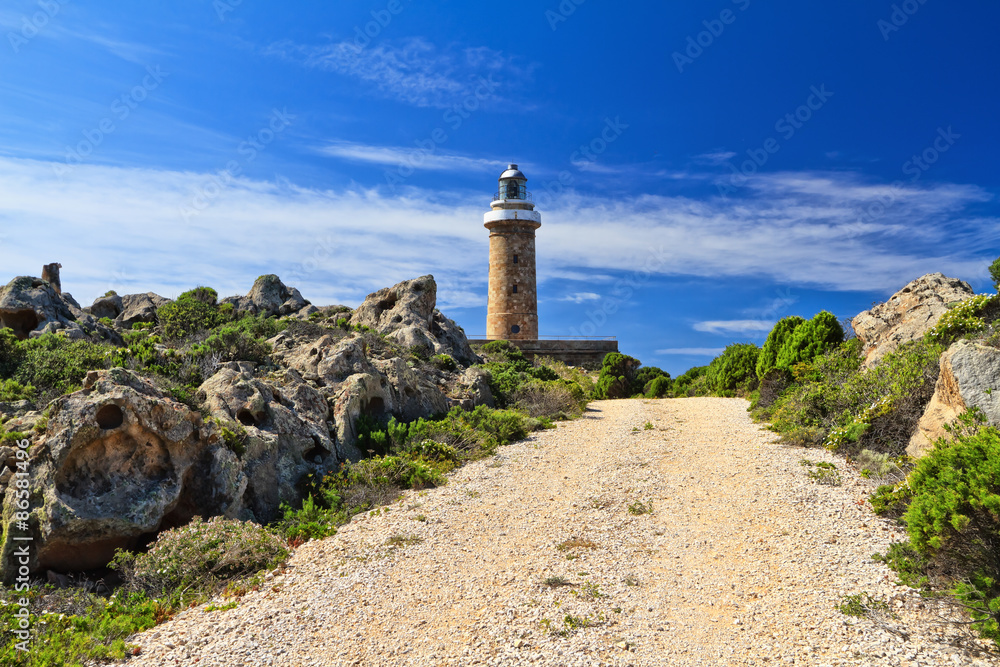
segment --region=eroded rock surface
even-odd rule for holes
[[[257,278],[250,292],[245,296],[236,296],[223,299],[220,303],[232,303],[238,313],[246,313],[254,315],[277,316],[288,316],[302,311],[310,306],[310,302],[303,298],[298,289],[286,287],[276,275],[269,274]]]
[[[135,323],[157,323],[157,311],[159,307],[171,302],[171,300],[151,292],[142,294],[129,294],[121,297],[121,309],[115,320],[116,327],[127,329],[131,329]]]
[[[859,314],[851,322],[857,336],[864,344],[865,367],[869,367],[904,343],[919,339],[935,325],[951,304],[957,303],[974,296],[974,292],[967,282],[947,277],[940,273],[930,273],[910,282],[885,302]]]
[[[991,424],[1000,426],[1000,349],[965,340],[958,340],[940,358],[940,372],[932,399],[929,403],[907,448],[907,454],[916,458],[928,453],[937,439],[949,436],[944,428],[968,408],[977,407],[983,411]]]
[[[77,316],[71,304],[45,280],[25,276],[14,279],[0,290],[0,327],[8,327],[22,340],[27,338],[34,332],[40,332],[48,326],[63,328],[72,325]]]

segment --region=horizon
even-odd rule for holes
[[[273,273],[316,305],[357,305],[376,290],[429,273],[438,281],[438,308],[474,337],[485,332],[489,234],[481,222],[506,164],[520,164],[543,220],[537,235],[540,334],[617,336],[621,351],[677,376],[738,341],[761,344],[778,318],[830,310],[840,319],[853,317],[922,275],[937,272],[969,282],[977,293],[992,289],[986,266],[1000,254],[995,66],[1000,48],[991,34],[1000,6],[956,7],[934,2],[851,2],[819,7],[737,0],[700,1],[676,8],[645,2],[626,8],[584,2],[508,3],[500,14],[468,1],[418,10],[411,0],[327,3],[308,0],[292,11],[230,0],[184,0],[158,7],[13,0],[0,11],[3,106],[0,112],[0,257],[8,277],[40,274],[42,264],[61,262],[64,286],[84,307],[112,288],[120,294],[152,291],[169,298],[203,284],[224,296],[247,293],[258,275]]]

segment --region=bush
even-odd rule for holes
[[[211,329],[232,319],[233,309],[232,304],[225,304],[220,307],[217,303],[217,293],[212,289],[204,286],[181,294],[175,301],[162,305],[157,312],[157,317],[166,337],[177,340],[185,338],[201,331]]]
[[[453,371],[457,369],[457,365],[454,359],[450,355],[444,354],[433,355],[431,361],[435,367],[443,371]]]
[[[648,392],[648,388],[653,380],[663,377],[670,379],[670,374],[657,367],[649,367],[643,366],[637,370],[632,387],[632,396],[641,394],[644,395]]]
[[[986,320],[985,315],[993,313],[1000,301],[1000,295],[978,295],[961,302],[943,314],[936,324],[927,335],[930,340],[947,345],[968,334],[980,332],[986,328]]]
[[[23,354],[16,336],[12,330],[8,328],[0,328],[0,378],[11,378],[23,361]]]
[[[296,510],[285,504],[281,506],[283,513],[282,519],[272,528],[292,544],[304,542],[314,539],[320,539],[336,534],[338,526],[346,522],[346,517],[339,507],[340,502],[338,497],[333,508],[315,502],[312,493],[304,498],[300,509]]]
[[[963,415],[963,426],[954,440],[939,440],[929,454],[918,462],[909,478],[912,500],[905,516],[912,545],[916,552],[928,558],[931,570],[953,582],[952,592],[970,608],[981,634],[1000,644],[1000,430],[982,425],[986,418],[979,413],[970,411]]]
[[[719,394],[737,392],[745,393],[755,388],[757,381],[756,370],[760,349],[751,344],[734,344],[726,347],[725,351],[711,362],[706,372],[706,381],[711,391]]]
[[[628,398],[634,394],[635,382],[640,363],[637,359],[618,353],[611,353],[606,355],[603,361],[595,392],[595,397],[600,400]]]
[[[674,382],[674,388],[673,392],[675,397],[683,397],[700,395],[707,392],[705,381],[705,376],[709,366],[693,367],[680,376]]]
[[[32,385],[44,399],[78,390],[89,371],[107,368],[107,359],[114,348],[105,344],[92,343],[87,341],[70,341],[64,337],[56,334],[47,334],[18,343],[21,363],[12,378],[24,386]]]
[[[805,323],[804,319],[798,316],[789,316],[778,321],[769,334],[760,353],[755,370],[758,379],[762,380],[772,369],[776,369],[778,354],[785,343],[799,326]]]
[[[188,525],[162,532],[147,552],[139,554],[118,550],[111,566],[120,573],[128,589],[167,599],[180,605],[203,600],[222,590],[227,584],[247,579],[262,570],[273,568],[287,557],[289,551],[277,536],[256,524],[217,517],[205,521],[196,516]]]
[[[826,311],[821,311],[810,320],[794,328],[781,347],[778,352],[775,366],[779,368],[790,369],[796,364],[802,362],[809,362],[824,353],[844,340],[844,331],[835,315]]]
[[[223,362],[242,361],[264,364],[271,352],[271,346],[262,338],[253,335],[251,327],[256,323],[252,323],[248,326],[240,324],[247,319],[253,320],[255,318],[245,318],[239,322],[220,326],[214,332],[204,343],[207,347],[219,353]]]
[[[645,398],[664,398],[671,394],[673,387],[673,382],[668,375],[664,375],[655,378],[646,385],[645,390]]]
[[[515,392],[513,398],[515,408],[535,418],[544,417],[555,419],[568,419],[580,415],[586,402],[581,388],[577,384],[559,380],[545,382],[534,380],[521,385]]]
[[[988,269],[995,289],[1000,293],[1000,258],[996,258],[990,265]]]
[[[35,388],[30,384],[26,386],[14,380],[0,380],[0,401],[7,402],[14,402],[24,400],[33,400],[36,394]]]

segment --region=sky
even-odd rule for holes
[[[170,297],[202,284],[226,295],[247,293],[257,275],[274,272],[317,305],[358,305],[367,294],[405,279],[433,273],[439,285],[438,306],[472,337],[485,334],[489,240],[482,221],[505,165],[519,163],[543,219],[537,238],[540,333],[545,336],[617,336],[621,351],[677,375],[737,342],[762,343],[776,319],[826,310],[848,319],[926,272],[966,279],[978,293],[992,289],[986,267],[1000,252],[998,85],[1000,5],[982,0],[843,0],[837,3],[747,0],[612,3],[605,0],[512,0],[498,5],[462,0],[295,0],[155,0],[127,3],[93,0],[5,0],[0,13],[0,283],[60,261],[63,287],[85,305],[112,288],[120,294],[151,291]]]

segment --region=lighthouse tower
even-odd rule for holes
[[[531,195],[526,189],[526,178],[516,164],[511,164],[499,177],[499,190],[492,202],[490,211],[484,215],[485,227],[490,230],[489,285],[487,327],[487,339],[538,340],[538,326],[535,256],[535,230],[541,226],[541,214],[535,210]]]

